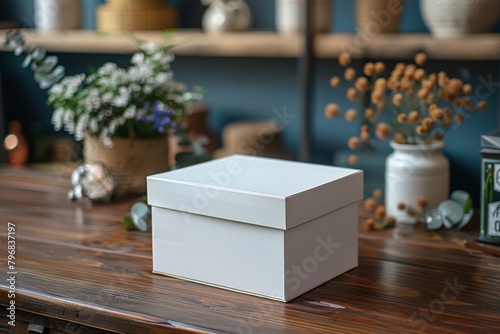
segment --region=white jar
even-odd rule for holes
[[[417,212],[420,210],[417,203],[419,199],[425,199],[427,203],[427,209],[435,208],[443,201],[449,198],[449,160],[441,153],[444,146],[444,142],[439,142],[428,145],[420,145],[398,144],[391,142],[390,145],[395,151],[386,158],[385,195],[386,210],[387,216],[395,217],[398,223],[407,223],[411,224],[416,222],[416,217],[408,214],[407,210],[398,210],[398,204],[401,203],[405,204],[406,208],[414,208]]]
[[[281,33],[299,33],[304,31],[305,27],[304,13],[305,9],[305,0],[276,0],[276,13],[275,20],[277,31]],[[313,0],[314,29],[315,33],[327,32],[329,29],[331,17],[331,0]]]
[[[34,0],[34,19],[36,28],[43,31],[47,31],[63,29],[79,29],[81,26],[81,0]]]
[[[438,38],[454,38],[473,33],[483,33],[490,32],[496,23],[500,18],[500,0],[443,0],[439,1],[433,0],[420,0],[420,9],[422,17],[426,25],[433,35]]]

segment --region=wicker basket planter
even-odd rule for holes
[[[99,6],[96,13],[97,19],[97,30],[104,32],[121,32],[139,30],[159,30],[173,28],[177,27],[178,23],[178,13],[176,9],[168,6],[161,0],[108,0],[106,4]]]
[[[169,143],[168,136],[164,136],[159,138],[147,139],[113,138],[114,147],[110,148],[104,146],[97,136],[87,135],[84,140],[84,158],[86,162],[100,162],[110,168],[117,182],[116,197],[121,198],[141,195],[146,193],[146,177],[152,174],[164,172],[169,170],[168,156],[169,148]]]
[[[363,33],[369,35],[374,35],[380,33],[396,33],[399,29],[399,25],[403,10],[404,0],[356,0],[355,5],[357,25],[358,27],[358,33]]]

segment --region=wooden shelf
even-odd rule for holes
[[[315,39],[316,54],[320,58],[336,58],[340,52],[347,50],[353,53],[355,58],[394,59],[412,58],[416,52],[425,51],[432,60],[500,60],[500,34],[480,34],[469,37],[454,39],[436,39],[428,34],[386,34],[364,39],[358,35],[336,33],[319,35]],[[303,38],[299,35],[284,35],[273,32],[252,32],[230,33],[219,35],[210,35],[197,30],[178,30],[167,42],[176,45],[172,52],[179,55],[231,57],[300,57],[303,49]],[[91,31],[79,30],[45,33],[29,30],[25,33],[29,43],[44,47],[50,51],[57,52],[92,53],[110,53],[125,54],[134,52],[137,48],[135,38],[156,42],[166,41],[162,32],[137,32],[133,34],[115,35],[108,35]],[[1,35],[6,32],[0,30]]]
[[[319,35],[316,39],[316,50],[318,58],[330,58],[338,56],[339,53],[345,50],[350,51],[357,58],[398,59],[412,58],[418,52],[426,52],[429,58],[433,60],[500,60],[500,34],[478,34],[466,37],[454,39],[437,39],[428,34],[386,34],[364,39],[360,36],[356,36],[351,34],[327,34],[325,35]]]
[[[300,57],[302,48],[302,37],[298,35],[288,36],[281,35],[274,32],[252,32],[228,33],[221,35],[206,34],[200,31],[192,30],[179,31],[173,34],[169,39],[165,39],[165,35],[161,32],[134,32],[133,34],[113,35],[98,33],[94,31],[76,30],[72,31],[65,31],[45,33],[33,31],[26,31],[27,43],[43,47],[50,51],[57,52],[92,53],[108,53],[125,54],[132,53],[137,50],[136,38],[158,43],[165,42],[176,46],[172,51],[176,54],[182,55],[203,56],[244,57]],[[0,32],[5,34],[5,30]]]

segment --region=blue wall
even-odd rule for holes
[[[205,100],[211,107],[211,125],[218,133],[223,125],[232,120],[243,118],[273,118],[273,109],[287,108],[288,113],[298,114],[300,86],[298,78],[297,59],[189,57],[177,57],[173,67],[178,79],[190,85],[202,85],[207,91]],[[489,108],[472,116],[458,129],[453,129],[448,133],[446,152],[452,163],[452,187],[470,191],[478,202],[480,173],[479,139],[481,134],[499,126],[499,87],[495,87],[488,98]],[[323,106],[330,101],[340,102],[344,108],[349,105],[343,96],[330,88],[328,82],[330,77],[342,73],[335,60],[317,60],[312,122],[313,162],[331,164],[334,153],[346,149],[346,139],[356,132],[355,125],[338,120],[334,121],[324,120]],[[34,121],[40,122],[44,134],[55,135],[50,124],[51,111],[44,107],[45,92],[40,91],[32,79],[30,72],[20,68],[20,60],[8,53],[0,53],[0,68],[2,72],[4,105],[9,119],[22,119],[27,124]],[[430,61],[426,68],[430,70],[445,70],[452,76],[457,76],[475,85],[479,79],[491,77],[494,82],[499,82],[499,61],[483,62]],[[59,54],[62,64],[72,64],[68,72],[77,73],[110,60],[115,61],[125,67],[128,63],[128,56]],[[14,19],[24,26],[32,25],[33,11],[32,0],[0,0],[0,19]],[[254,17],[252,30],[274,30],[274,0],[247,0]],[[354,32],[355,22],[352,1],[337,0],[332,11],[333,18],[330,30],[336,32]],[[171,0],[180,10],[182,27],[199,27],[204,9],[199,0]],[[419,13],[418,1],[407,0],[401,26],[401,32],[427,32]],[[299,120],[294,120],[285,129],[285,143],[292,152],[297,152]],[[83,0],[84,28],[95,28],[94,7],[103,0]],[[355,61],[353,66],[360,69],[366,60]],[[381,145],[381,151],[388,152],[387,145]]]

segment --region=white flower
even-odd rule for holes
[[[130,66],[124,70],[114,63],[108,62],[103,65],[94,73],[88,76],[81,74],[64,78],[49,90],[48,101],[55,108],[51,121],[57,131],[63,128],[68,132],[74,134],[75,139],[81,140],[86,132],[99,135],[102,142],[109,147],[113,146],[112,138],[118,133],[123,133],[123,126],[128,122],[146,122],[144,116],[149,114],[154,105],[159,99],[164,102],[158,107],[163,110],[172,102],[180,103],[179,110],[184,111],[192,102],[200,97],[195,93],[183,94],[186,90],[184,85],[175,81],[170,65],[174,57],[171,53],[151,42],[141,44],[141,51],[132,55]],[[144,110],[145,100],[150,104],[148,110]]]
[[[78,120],[78,121],[75,128],[75,140],[79,141],[84,139],[84,133],[88,126],[89,116],[88,114],[83,114]]]
[[[56,84],[49,90],[49,94],[52,95],[59,95],[63,93],[63,86],[60,84]]]
[[[132,105],[127,108],[124,113],[123,116],[125,119],[132,119],[136,116],[137,110],[136,106]]]
[[[155,79],[155,83],[158,85],[162,85],[166,83],[172,77],[169,74],[162,72],[158,74]]]
[[[103,104],[107,104],[110,103],[113,98],[113,94],[111,92],[107,92],[104,94],[103,95],[101,99],[103,103]]]
[[[141,51],[142,50],[148,54],[152,54],[158,51],[159,49],[159,48],[155,43],[151,42],[144,42],[140,47]]]
[[[73,134],[75,130],[74,117],[74,112],[71,110],[65,110],[63,120],[64,128],[68,133]]]
[[[145,58],[143,53],[136,53],[132,56],[131,63],[134,64],[143,64]]]
[[[54,126],[55,130],[58,131],[61,129],[63,124],[64,108],[57,108],[53,113],[52,117],[51,122]]]
[[[120,94],[122,95],[115,96],[111,103],[114,107],[121,108],[125,107],[128,105],[130,96],[127,94]]]
[[[118,66],[114,63],[107,62],[109,63],[106,63],[98,69],[98,75],[102,76],[103,75],[108,75],[118,70]]]
[[[133,93],[140,92],[141,90],[141,86],[137,84],[134,83],[129,86],[129,88],[131,93]]]
[[[97,133],[98,131],[98,122],[96,118],[92,118],[91,120],[90,118],[88,129],[91,133]]]
[[[82,83],[85,79],[85,75],[83,74],[73,76],[69,77],[66,78],[61,81],[61,85],[65,86],[64,97],[66,99],[72,99],[77,91],[80,87]]]
[[[111,139],[107,134],[103,133],[102,133],[100,137],[101,141],[105,147],[112,148],[114,145],[113,141]]]

